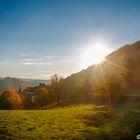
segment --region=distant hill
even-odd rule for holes
[[[51,82],[48,80],[43,80],[29,79],[19,79],[17,78],[7,77],[5,78],[0,78],[0,88],[1,90],[7,88],[11,88],[18,89],[20,87],[23,89],[29,86],[36,86],[40,84],[38,83],[43,83],[47,85],[48,84]]]
[[[134,43],[129,45],[129,44],[122,47],[116,51],[107,56],[106,59],[112,63],[112,64],[116,64],[113,66],[118,69],[122,70],[126,73],[123,76],[124,81],[126,84],[126,88],[131,89],[136,89],[140,90],[140,41],[138,41]]]
[[[46,84],[46,85],[50,84],[50,80],[43,80],[39,79],[41,80],[35,79],[21,79],[26,82],[31,86],[34,87],[32,86],[36,86],[40,84],[41,83]]]
[[[129,45],[129,44],[122,47],[108,55],[102,63],[97,65],[93,65],[82,71],[71,75],[64,80],[65,85],[69,91],[74,92],[75,94],[79,93],[84,94],[88,92],[92,87],[97,85],[100,82],[105,80],[105,78],[111,77],[117,80],[120,84],[123,89],[134,90],[139,90],[140,92],[140,41],[138,41],[134,43]]]

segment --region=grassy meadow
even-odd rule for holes
[[[109,109],[108,107],[100,105],[99,106],[90,104],[83,104],[79,105],[71,106],[52,108],[54,109],[42,110],[15,110],[11,111],[7,110],[0,110],[0,139],[3,140],[10,140],[8,139],[15,140],[55,140],[53,139],[60,140],[88,140],[101,140],[108,139],[112,140],[112,139],[116,140],[125,139],[136,139],[136,135],[140,133],[140,108],[136,105],[123,105],[114,109]]]

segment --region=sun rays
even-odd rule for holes
[[[99,64],[103,61],[104,61],[105,56],[109,54],[111,51],[107,46],[107,45],[101,42],[102,41],[98,41],[94,43],[89,46],[85,49],[83,55],[82,53],[82,57],[81,64],[82,68],[86,68],[91,65],[95,64]]]

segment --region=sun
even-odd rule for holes
[[[89,66],[94,64],[98,64],[102,62],[107,54],[111,53],[111,50],[109,48],[108,49],[106,45],[99,42],[100,43],[96,43],[88,47],[84,52],[82,56],[82,62],[81,66],[84,68],[88,67]]]

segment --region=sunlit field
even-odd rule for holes
[[[63,139],[70,140],[91,140],[97,139],[99,140],[106,139],[110,139],[110,140],[114,139],[118,140],[123,139],[135,139],[137,134],[139,134],[140,126],[140,108],[136,104],[132,106],[130,103],[126,108],[124,105],[115,109],[110,109],[105,106],[99,106],[88,104],[86,105],[78,105],[74,106],[60,107],[52,109],[44,110],[21,110],[17,111],[17,110],[10,111],[6,110],[0,111],[0,139],[3,140],[11,139],[14,140],[35,140],[33,139],[42,140],[56,139],[59,140]]]

